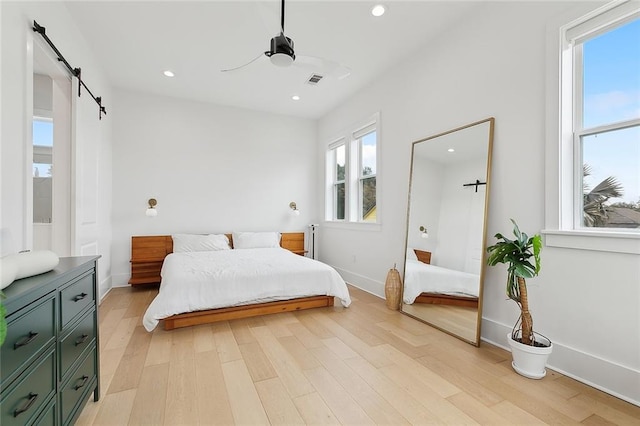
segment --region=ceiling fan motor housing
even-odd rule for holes
[[[271,39],[269,55],[268,56],[279,54],[283,54],[288,56],[295,61],[295,55],[293,47],[294,43],[292,39],[281,33]]]

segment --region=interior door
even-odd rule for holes
[[[99,254],[98,239],[99,235],[98,216],[99,201],[97,196],[98,190],[98,152],[100,144],[101,135],[96,104],[89,94],[85,92],[79,96],[75,95],[72,97],[73,123],[74,134],[72,140],[72,222],[73,226],[72,239],[72,255],[95,255]],[[74,76],[73,85],[76,89],[79,81]]]

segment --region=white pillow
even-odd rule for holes
[[[176,253],[185,252],[208,251],[229,250],[230,248],[228,237],[223,234],[211,234],[207,235],[187,234],[172,234],[173,244],[173,252]]]
[[[406,258],[408,259],[417,260],[417,257],[413,249],[413,248],[408,247],[406,253]]]
[[[241,232],[232,234],[234,250],[235,249],[264,248],[275,248],[280,247],[280,241],[281,235],[277,232]]]
[[[0,289],[5,288],[15,280],[40,274],[54,269],[59,263],[59,258],[54,252],[46,250],[37,250],[35,251],[23,252],[6,256],[0,259]]]

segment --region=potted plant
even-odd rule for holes
[[[514,226],[513,231],[515,239],[511,240],[499,233],[494,236],[500,241],[486,249],[489,254],[487,262],[492,267],[499,263],[506,264],[508,272],[506,290],[508,297],[517,303],[521,311],[520,316],[512,330],[508,335],[508,341],[512,351],[514,370],[526,377],[539,379],[545,376],[546,372],[545,367],[547,359],[552,350],[552,344],[550,340],[533,330],[533,321],[529,308],[526,279],[536,277],[540,270],[540,253],[542,245],[541,236],[536,234],[530,237],[525,233],[521,232],[516,222],[511,219]]]

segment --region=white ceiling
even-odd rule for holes
[[[352,74],[343,80],[329,74],[315,87],[305,82],[314,70],[304,67],[277,68],[264,56],[244,69],[222,74],[221,69],[232,68],[249,61],[269,49],[269,40],[280,31],[280,1],[68,1],[66,6],[86,40],[93,49],[111,84],[115,87],[156,94],[309,118],[319,118],[363,87],[371,84],[383,73],[427,43],[431,39],[477,6],[478,1],[400,1],[386,0],[387,14],[377,19],[369,13],[376,1],[316,1],[290,0],[285,3],[285,34],[293,39],[296,54],[326,58],[349,67]],[[162,76],[167,68],[176,74],[172,79]],[[295,93],[302,98],[298,101],[290,99]],[[89,85],[91,76],[83,76]],[[320,68],[315,71],[324,74],[325,69]]]
[[[450,165],[457,165],[485,160],[488,154],[490,131],[490,124],[487,120],[475,125],[430,138],[420,143],[415,144],[413,155],[422,158],[438,163],[445,166]],[[454,151],[447,151],[452,148]]]

